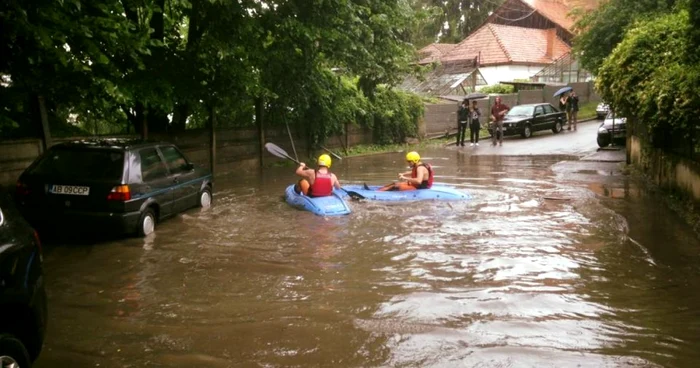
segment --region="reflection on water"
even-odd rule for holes
[[[292,209],[281,200],[283,188],[294,179],[291,168],[270,168],[260,180],[247,178],[241,183],[219,179],[213,208],[191,211],[161,224],[154,235],[146,239],[128,239],[89,246],[53,246],[47,249],[46,264],[50,301],[50,330],[38,367],[134,367],[155,366],[258,367],[316,366],[369,367],[546,367],[691,366],[699,360],[700,324],[696,291],[700,281],[697,239],[652,197],[643,194],[631,179],[616,175],[602,177],[592,168],[552,157],[477,157],[453,151],[424,152],[425,161],[435,163],[437,181],[450,183],[472,194],[472,201],[403,203],[352,202],[352,215],[328,219]],[[333,166],[342,181],[373,184],[389,183],[403,168],[403,153],[344,160]]]

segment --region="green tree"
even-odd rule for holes
[[[418,21],[415,25],[414,30],[413,42],[419,48],[434,42],[451,43],[456,43],[460,42],[480,26],[492,12],[503,4],[505,0],[412,0],[411,5],[419,16]]]
[[[604,99],[612,104],[622,115],[634,118],[648,128],[653,143],[660,147],[668,148],[671,143],[671,136],[691,137],[697,125],[697,118],[700,114],[700,64],[685,54],[696,52],[689,47],[691,43],[687,30],[690,24],[689,12],[683,11],[655,18],[638,24],[628,32],[623,40],[609,57],[605,59],[600,69],[596,85]]]
[[[575,25],[575,29],[580,33],[574,40],[574,50],[578,55],[584,68],[596,74],[601,66],[604,60],[622,40],[628,28],[632,26],[638,21],[652,19],[661,14],[667,14],[675,9],[676,0],[608,0],[601,3],[598,8],[590,12],[583,13]]]

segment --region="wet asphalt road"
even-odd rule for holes
[[[159,225],[155,234],[145,239],[124,239],[87,244],[51,244],[44,247],[50,323],[45,348],[36,367],[638,367],[692,367],[700,363],[700,297],[695,292],[700,285],[700,260],[697,237],[637,179],[623,174],[624,151],[598,151],[595,141],[597,122],[581,123],[578,132],[539,133],[531,139],[507,138],[502,147],[429,148],[420,154],[436,168],[436,181],[448,183],[471,194],[471,201],[400,203],[352,202],[352,215],[327,219],[292,209],[280,197],[285,186],[295,180],[292,167],[272,167],[263,173],[217,178],[214,207],[203,210],[191,210]],[[379,184],[393,180],[404,164],[403,152],[336,160],[332,168],[343,182]]]

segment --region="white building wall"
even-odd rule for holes
[[[516,79],[528,79],[543,69],[544,66],[507,65],[506,65],[501,65],[497,66],[481,66],[479,69],[487,84],[492,85],[507,81],[512,81]]]

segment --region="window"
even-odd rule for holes
[[[554,113],[554,110],[552,106],[550,105],[544,105],[544,110],[545,114],[550,114]]]
[[[171,146],[160,147],[162,153],[164,157],[169,169],[172,174],[179,174],[190,170],[190,166],[185,158],[175,147]]]
[[[151,148],[147,149],[143,149],[138,152],[141,160],[141,170],[142,180],[146,182],[166,177],[167,173],[167,168],[155,148]]]
[[[533,114],[533,106],[521,105],[517,105],[512,108],[507,114],[507,116],[526,116],[531,117]]]
[[[543,113],[543,107],[541,106],[537,106],[535,109],[535,114],[536,116],[541,115],[543,115],[544,111]]]
[[[57,148],[49,151],[31,171],[34,174],[55,176],[72,179],[107,180],[120,180],[123,174],[124,160],[124,153],[120,151],[116,151],[100,149],[66,148]]]

